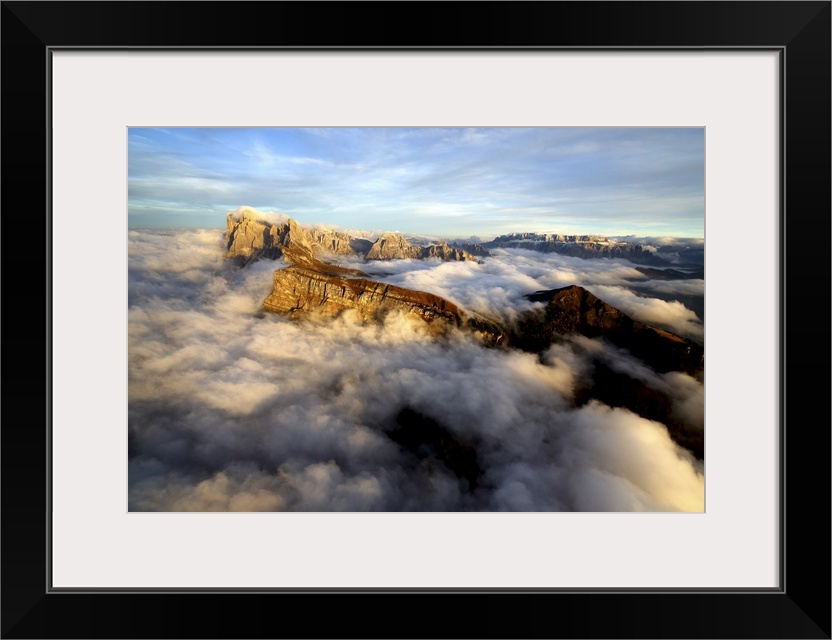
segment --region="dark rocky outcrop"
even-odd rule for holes
[[[661,269],[646,267],[636,267],[636,270],[652,280],[672,281],[694,279],[704,279],[704,270],[700,268],[683,272],[676,269],[669,268]]]
[[[604,302],[582,287],[572,286],[564,288],[537,292],[526,297],[532,300],[547,303],[543,309],[532,310],[522,315],[509,332],[507,340],[514,347],[537,353],[541,352],[564,336],[580,335],[592,338],[602,338],[619,347],[626,349],[658,372],[679,371],[698,376],[703,373],[704,351],[701,345],[671,333],[634,320],[619,310]],[[668,394],[622,372],[614,370],[599,357],[590,355],[594,370],[592,376],[576,389],[575,400],[579,406],[593,399],[614,407],[623,407],[645,418],[665,424],[672,439],[700,459],[704,457],[704,434],[701,428],[688,424],[673,413],[673,401]]]
[[[530,311],[518,320],[511,335],[511,344],[525,350],[537,352],[546,348],[560,335],[578,334],[592,338],[603,337],[618,346],[626,349],[659,372],[676,371],[693,372],[699,370],[703,364],[704,351],[701,345],[671,333],[634,320],[619,310],[604,302],[582,287],[574,286],[538,292],[526,296],[529,300],[547,303],[544,308]]]
[[[656,252],[657,256],[678,266],[703,267],[705,262],[704,245],[700,242],[696,242],[689,244],[684,244],[674,243],[667,245],[658,246]]]
[[[395,426],[386,430],[386,434],[404,450],[413,455],[419,460],[430,458],[438,459],[459,478],[467,480],[469,489],[476,489],[481,472],[476,450],[472,444],[464,442],[450,432],[448,428],[431,418],[406,407],[397,414]]]
[[[662,423],[667,427],[670,437],[679,445],[689,450],[699,459],[704,459],[704,433],[702,429],[689,424],[674,413],[673,401],[669,395],[658,389],[652,388],[643,382],[623,373],[615,371],[604,362],[596,359],[593,363],[593,374],[575,393],[576,405],[581,406],[592,400],[596,400],[612,407],[623,407],[644,418]]]
[[[490,251],[482,245],[484,244],[467,242],[453,242],[449,245],[453,248],[460,249],[474,256],[481,257],[488,257],[492,255]]]

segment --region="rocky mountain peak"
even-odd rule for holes
[[[402,236],[398,234],[388,232],[380,236],[373,244],[366,255],[367,259],[385,260],[390,259],[413,258],[419,251],[421,247],[414,247]]]
[[[636,321],[582,287],[573,285],[562,288],[536,292],[526,296],[529,300],[545,303],[545,307],[528,313],[519,320],[515,329],[512,343],[521,348],[532,351],[541,351],[562,335],[579,334],[592,338],[601,337],[618,346],[627,350],[660,372],[673,371],[695,372],[703,366],[704,350],[702,345],[664,330]]]
[[[426,247],[414,246],[399,234],[388,232],[379,237],[375,242],[323,227],[306,228],[287,215],[265,214],[247,207],[242,207],[227,214],[226,235],[226,256],[238,260],[243,264],[263,258],[275,259],[284,255],[284,248],[290,246],[304,246],[315,254],[342,255],[354,255],[367,259],[383,260],[408,258],[415,259],[437,258],[444,261],[477,260],[474,256],[459,248],[451,248],[444,242]]]
[[[477,257],[458,247],[450,247],[446,242],[442,241],[426,246],[413,246],[401,235],[394,233],[385,233],[376,240],[366,255],[366,259],[384,260],[409,258],[418,259],[437,258],[444,261],[461,261],[465,260],[478,261]]]

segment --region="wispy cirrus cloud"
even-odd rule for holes
[[[703,236],[704,217],[704,134],[702,129],[515,128],[473,129],[340,128],[326,129],[137,129],[129,132],[129,184],[130,226],[135,227],[211,227],[217,215],[244,204],[288,213],[304,221],[358,228],[396,228],[415,233],[440,233],[447,236],[492,235],[513,231],[551,231],[619,234]],[[147,205],[159,201],[170,203],[167,216]]]

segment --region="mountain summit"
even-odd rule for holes
[[[314,254],[353,255],[369,260],[381,260],[410,258],[417,259],[436,258],[445,261],[478,260],[474,256],[459,248],[450,247],[443,241],[424,247],[410,245],[407,240],[398,234],[384,233],[376,242],[324,228],[307,228],[285,215],[265,214],[249,207],[242,207],[226,215],[226,256],[240,261],[244,264],[261,259],[275,259],[283,256],[285,247],[301,247]]]
[[[547,303],[543,309],[532,310],[519,320],[513,344],[526,350],[539,351],[551,344],[558,336],[576,334],[592,338],[603,337],[619,347],[626,349],[658,371],[681,371],[692,372],[701,368],[705,352],[701,345],[669,332],[635,320],[597,297],[582,287],[573,285],[567,287],[537,292],[526,296],[528,300]]]
[[[443,261],[461,261],[465,260],[478,261],[475,256],[460,248],[449,246],[446,242],[442,241],[426,246],[413,246],[401,235],[393,233],[385,233],[375,242],[367,253],[365,259],[374,259],[381,260],[411,258],[418,259],[437,258]]]
[[[352,237],[344,233],[323,229],[306,229],[287,216],[268,215],[247,207],[242,207],[227,214],[226,221],[226,255],[240,260],[245,263],[264,258],[275,259],[282,256],[286,247],[301,247],[314,253],[319,252],[340,255],[365,254],[371,245],[369,241]]]

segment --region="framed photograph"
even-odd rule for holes
[[[173,128],[131,127],[128,132],[129,200],[128,483],[130,512],[469,512],[704,512],[704,227],[705,129],[694,127],[383,127]]]
[[[2,637],[185,637],[457,635],[521,637],[830,637],[829,464],[830,3],[603,3],[577,3],[396,5],[268,3],[6,3],[2,8],[6,323]],[[552,345],[543,305],[564,305],[573,293],[606,318],[603,332],[582,316],[579,333]],[[327,607],[332,615],[277,623],[274,613],[302,604]],[[382,309],[355,305],[357,287],[386,287]],[[410,623],[400,633],[366,615],[381,604]],[[559,429],[538,439],[534,415],[559,409]],[[289,408],[313,430],[267,430]],[[368,25],[405,16],[416,31],[381,34]],[[312,281],[343,286],[343,299],[310,296]],[[7,222],[18,210],[44,230],[23,235]],[[401,323],[391,300],[403,300],[425,324]],[[428,601],[439,608],[436,622],[411,612]],[[638,340],[610,321],[613,316],[641,328]]]

